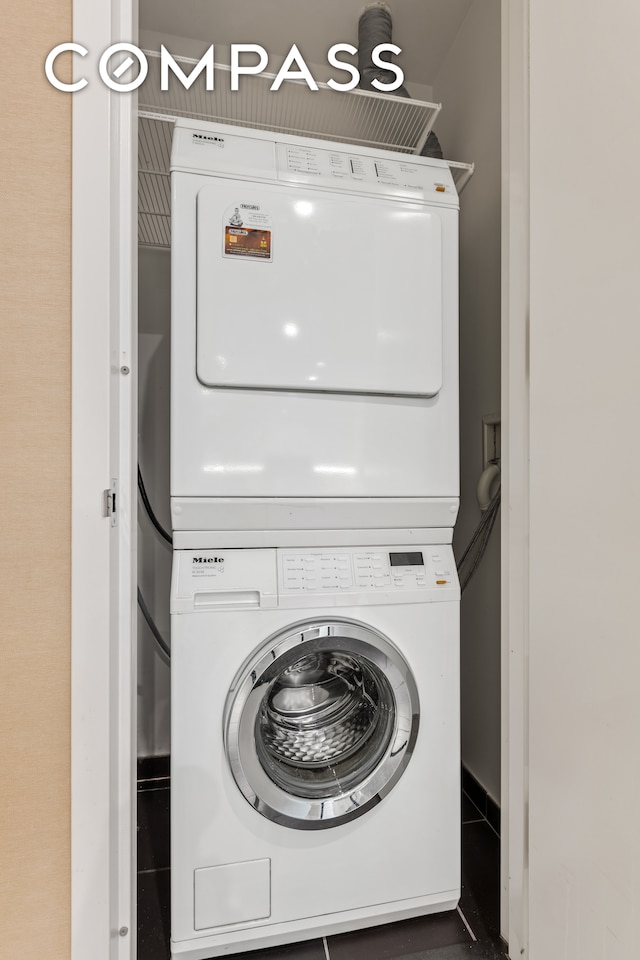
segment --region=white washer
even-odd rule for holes
[[[172,957],[196,960],[355,929],[456,907],[460,895],[459,588],[450,545],[388,547],[175,551],[172,590]]]
[[[172,344],[171,447],[172,520],[175,531],[309,529],[310,516],[321,514],[315,529],[410,528],[452,528],[458,507],[458,199],[448,165],[444,161],[235,127],[182,120],[176,124],[172,150]]]

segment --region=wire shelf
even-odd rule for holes
[[[278,133],[301,135],[410,153],[420,153],[442,105],[363,90],[339,92],[320,82],[314,92],[302,81],[285,81],[277,92],[269,90],[276,74],[247,75],[241,78],[238,91],[230,90],[230,67],[221,63],[214,66],[215,90],[206,91],[204,73],[199,76],[188,90],[170,73],[167,91],[161,91],[160,54],[154,51],[144,51],[149,65],[148,75],[139,92],[139,109],[141,113],[163,114],[168,118],[184,117],[270,130]],[[174,57],[186,76],[199,61],[191,58]]]
[[[458,193],[460,194],[473,174],[475,169],[475,164],[456,161],[447,161]]]
[[[242,76],[239,91],[230,91],[230,67],[220,63],[214,66],[215,91],[206,91],[204,75],[199,76],[187,91],[176,77],[170,77],[167,92],[160,89],[160,53],[145,50],[150,72],[139,92],[138,180],[139,196],[138,236],[140,245],[170,247],[170,187],[169,172],[173,121],[180,117],[216,122],[386,149],[408,154],[420,154],[442,105],[360,90],[338,92],[323,84],[314,92],[303,81],[285,81],[277,92],[269,91],[274,74]],[[474,172],[474,165],[450,161],[450,168],[459,194]],[[199,61],[190,58],[174,57],[186,75]]]

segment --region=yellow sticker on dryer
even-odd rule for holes
[[[268,261],[272,261],[272,224],[270,215],[258,203],[238,203],[226,209],[224,216],[223,256]]]

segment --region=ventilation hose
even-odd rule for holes
[[[392,21],[390,8],[385,3],[374,3],[364,9],[360,17],[358,27],[358,64],[360,75],[360,88],[370,90],[376,90],[372,81],[377,80],[385,84],[391,84],[396,76],[392,71],[373,65],[372,52],[376,46],[392,42]],[[410,99],[410,95],[404,85],[392,91],[394,95]]]
[[[373,3],[363,9],[358,25],[358,64],[360,75],[360,89],[375,90],[373,79],[388,84],[394,81],[396,75],[391,71],[373,64],[372,55],[374,48],[380,44],[392,43],[392,20],[390,8],[384,3]],[[443,153],[437,137],[431,130],[421,152],[422,156],[443,159]],[[394,95],[406,98],[411,96],[404,85],[390,92]]]
[[[479,479],[477,487],[477,499],[481,511],[484,512],[488,509],[492,499],[491,492],[493,488],[495,481],[500,478],[500,467],[496,462],[486,467]]]

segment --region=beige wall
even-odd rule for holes
[[[640,6],[628,0],[607,4],[574,0],[535,0],[531,5],[530,484],[530,804],[530,960],[625,960],[638,955],[640,832],[638,810],[640,783],[640,632],[638,614],[640,519],[640,297],[638,284],[640,199],[635,173],[640,166],[640,129],[638,121]]]
[[[2,128],[0,189],[2,196],[0,227],[2,338],[0,349],[1,414],[0,421],[2,512],[0,554],[1,629],[0,634],[0,760],[2,767],[0,814],[0,953],[26,960],[67,960],[70,953],[70,324],[71,98],[52,89],[43,76],[43,62],[50,47],[71,37],[71,0],[41,1],[4,10],[2,29]]]

